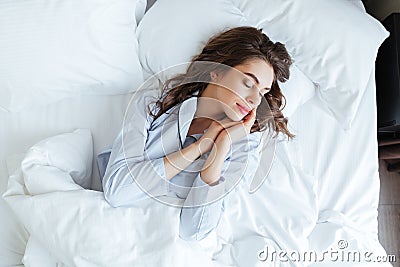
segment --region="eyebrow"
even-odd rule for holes
[[[251,73],[246,72],[243,74],[245,74],[253,78],[258,85],[259,83],[259,81],[255,75]],[[272,89],[267,87],[263,89],[271,90]]]

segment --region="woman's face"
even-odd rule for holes
[[[258,107],[264,94],[269,92],[274,78],[274,72],[272,66],[267,62],[261,59],[253,59],[229,69],[227,72],[218,74],[213,72],[211,74],[212,83],[215,83],[217,90],[215,96],[221,106],[220,107],[228,118],[234,121],[240,121],[254,108]]]

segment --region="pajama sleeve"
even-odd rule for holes
[[[198,241],[203,239],[209,235],[211,231],[217,227],[225,208],[226,193],[235,181],[242,180],[237,186],[242,186],[244,182],[248,183],[254,176],[259,164],[261,147],[260,143],[261,133],[251,133],[248,137],[240,140],[239,144],[234,144],[235,148],[231,150],[230,156],[225,160],[220,179],[218,184],[210,186],[203,181],[199,173],[195,180],[191,189],[184,203],[184,207],[181,209],[179,234],[180,238],[189,241]],[[202,203],[210,203],[205,205],[198,205]],[[228,194],[236,192],[232,190]]]
[[[148,97],[142,96],[139,100],[135,100],[135,105],[130,106],[129,113],[134,115],[133,119],[126,122],[123,128],[115,140],[113,144],[107,167],[102,182],[105,200],[113,207],[126,206],[132,206],[138,201],[147,198],[150,196],[156,197],[168,194],[168,182],[166,179],[163,157],[155,159],[149,159],[145,152],[145,145],[150,125],[149,115],[147,111]]]

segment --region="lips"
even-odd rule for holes
[[[247,115],[248,114],[250,110],[245,107],[244,107],[241,105],[237,103],[236,103],[238,107],[242,114]]]

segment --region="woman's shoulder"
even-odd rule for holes
[[[159,116],[155,119],[156,118],[150,114],[157,115],[161,107],[156,103],[162,99],[162,94],[161,89],[157,88],[149,88],[141,91],[136,95],[132,101],[139,106],[134,109],[141,109],[135,111],[142,113],[147,119],[148,126],[149,130],[153,130],[170,118],[174,118],[176,117],[171,117],[171,113],[177,115],[177,111],[176,111],[179,107],[179,105],[175,105]]]

